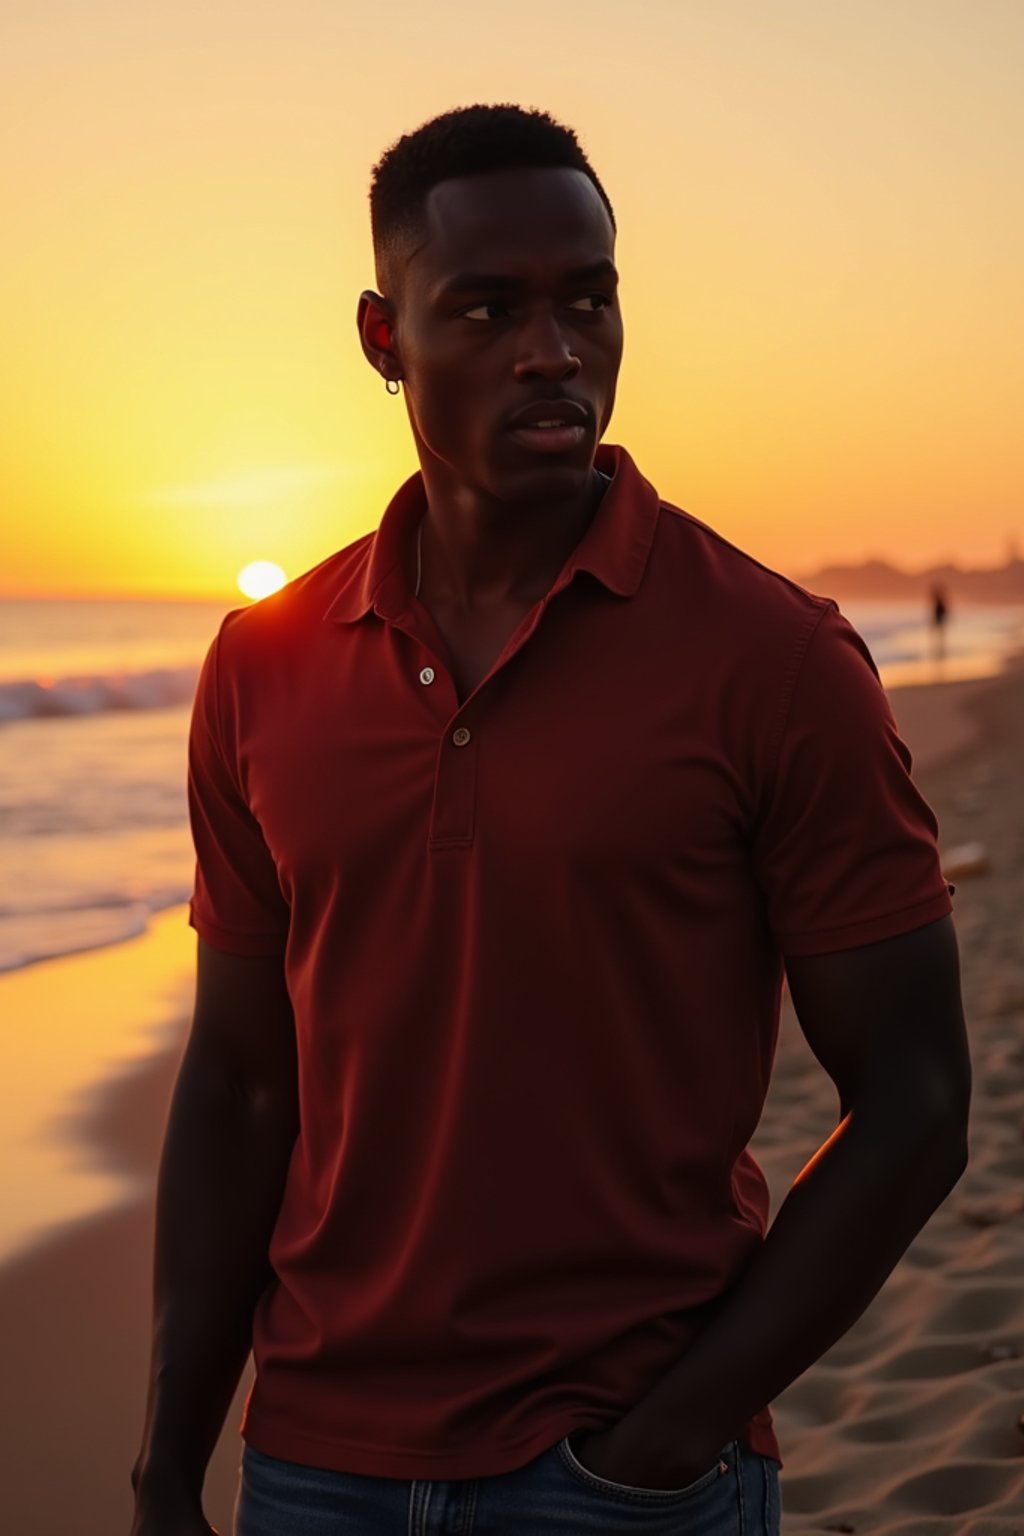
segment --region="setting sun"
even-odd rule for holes
[[[237,584],[243,594],[253,600],[258,600],[266,597],[279,590],[287,581],[286,573],[280,566],[272,562],[261,560],[246,565],[238,574]]]

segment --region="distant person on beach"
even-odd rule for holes
[[[940,584],[934,584],[931,590],[930,598],[934,653],[935,659],[941,661],[945,656],[945,647],[946,627],[949,617],[949,606],[946,591]]]
[[[540,111],[478,106],[449,112],[398,140],[376,166],[370,200],[377,283],[357,303],[361,348],[391,395],[402,392],[421,469],[396,490],[377,527],[260,604],[228,615],[208,653],[193,709],[188,790],[198,866],[190,920],[199,937],[195,1016],[173,1098],[159,1178],[152,1369],[132,1536],[201,1536],[203,1476],[251,1347],[257,1375],[246,1408],[236,1536],[406,1536],[407,1531],[566,1536],[581,1532],[779,1533],[781,1451],[769,1404],[849,1330],[964,1170],[971,1072],[959,991],[957,948],[935,830],[866,647],[835,606],[761,565],[658,493],[623,447],[605,443],[623,350],[612,204],[573,132]],[[748,1147],[770,1086],[784,972],[807,1040],[837,1090],[839,1125],[808,1160],[768,1230],[769,1188]],[[650,388],[671,396],[686,359],[668,356]]]

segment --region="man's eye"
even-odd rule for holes
[[[462,312],[464,318],[475,320],[493,320],[508,313],[507,306],[496,302],[487,302]],[[497,315],[491,311],[498,311]]]
[[[593,293],[573,301],[569,306],[575,309],[582,309],[586,312],[592,313],[601,308],[610,306],[612,301],[608,295],[601,293]]]

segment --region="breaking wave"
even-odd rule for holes
[[[0,725],[31,719],[95,715],[109,712],[151,710],[191,704],[200,668],[193,666],[55,678],[40,677],[0,682]]]

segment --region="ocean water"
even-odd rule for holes
[[[201,660],[229,604],[194,603],[6,601],[0,608],[0,972],[47,958],[114,943],[144,932],[154,913],[189,899],[194,862],[187,823],[186,756],[190,708]]]
[[[186,752],[190,706],[201,660],[229,603],[7,601],[0,603],[0,968],[7,972],[51,957],[117,943],[145,931],[155,913],[185,901],[192,892],[193,856],[187,821]],[[935,662],[927,616],[917,605],[871,603],[843,607],[866,640],[887,685],[991,674],[1024,637],[1022,609],[983,607],[956,609],[948,629],[945,661]]]

